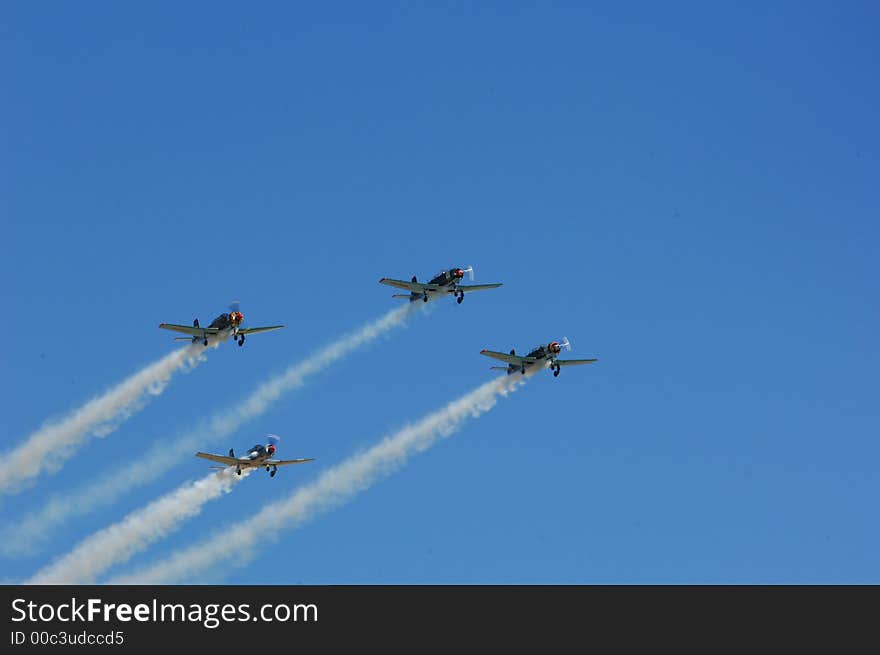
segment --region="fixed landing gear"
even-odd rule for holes
[[[464,292],[460,290],[457,294],[457,303],[460,304],[463,302],[464,296]]]
[[[553,368],[553,375],[554,377],[558,377],[561,369],[561,367],[557,362]]]
[[[524,362],[521,366],[521,374],[524,375],[526,371],[526,367]]]
[[[429,298],[427,292],[423,292],[423,301],[427,303]]]
[[[245,334],[244,336],[243,334],[239,336],[238,343],[239,347],[243,346],[243,344],[245,340]]]
[[[277,472],[277,466],[273,466],[270,472],[270,478],[275,476],[275,475]],[[268,471],[268,466],[267,469]]]
[[[236,469],[236,474],[240,476],[242,472],[241,468],[239,465]]]
[[[203,341],[203,344],[206,348],[208,345],[208,340],[206,336]]]

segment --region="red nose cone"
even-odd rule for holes
[[[561,348],[557,342],[552,342],[549,347],[551,351],[551,352],[558,353],[561,351]]]
[[[275,451],[276,450],[274,445],[270,444],[267,449],[269,454],[269,455],[273,455]]]

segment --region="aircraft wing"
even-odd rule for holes
[[[426,290],[433,291],[439,289],[439,285],[421,283],[387,278],[381,278],[378,282],[391,286],[415,293],[422,293]]]
[[[471,285],[459,285],[455,287],[456,291],[470,292],[489,289],[495,289],[503,285],[500,283],[495,283],[491,284]]]
[[[592,359],[563,360],[556,360],[556,363],[560,366],[569,366],[586,364],[593,363],[599,360],[594,358]]]
[[[252,334],[280,329],[285,327],[285,325],[277,325],[275,326],[254,327],[246,328],[240,328],[236,331],[239,334],[245,335]]]
[[[237,458],[200,452],[197,452],[195,456],[229,466],[236,466],[242,464],[243,462]]]
[[[538,360],[534,357],[522,356],[487,350],[485,349],[480,351],[481,354],[514,365],[520,366],[524,363],[534,362]]]
[[[182,325],[163,323],[159,323],[160,328],[183,333],[195,336],[203,337],[210,334],[215,334],[220,331],[218,328],[202,327],[197,327]]]
[[[314,458],[301,458],[303,459],[281,460],[266,460],[266,464],[275,466],[279,466],[304,463],[314,461]]]

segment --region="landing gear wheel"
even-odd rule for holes
[[[526,371],[525,365],[522,365],[521,370],[521,374],[524,375]]]
[[[270,472],[270,478],[275,476],[275,475],[277,472],[277,467],[273,467],[271,471]]]
[[[206,348],[208,346],[208,342],[207,338],[204,338],[203,343],[203,344]]]
[[[457,303],[460,304],[463,302],[464,296],[464,292],[460,292],[458,295],[457,299]]]
[[[244,335],[241,335],[238,341],[238,343],[239,347],[243,346],[245,339]]]
[[[423,296],[423,301],[427,303],[428,301],[428,297],[427,293],[424,293]]]
[[[237,475],[239,475],[240,476],[242,472],[240,467],[237,467],[236,471]]]
[[[560,372],[560,370],[558,366],[557,368],[555,368],[553,373],[554,377],[558,377]]]

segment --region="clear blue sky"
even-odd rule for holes
[[[76,487],[233,402],[269,376],[394,305],[379,277],[425,277],[444,267],[473,264],[478,282],[504,281],[504,288],[452,302],[324,372],[238,433],[228,446],[242,450],[273,432],[282,436],[282,456],[317,456],[316,463],[252,477],[130,564],[150,562],[265,505],[393,430],[490,378],[482,348],[519,349],[566,335],[578,357],[599,356],[600,363],[540,378],[349,503],[264,546],[249,567],[205,583],[399,583],[880,582],[878,316],[880,11],[871,3],[572,3],[330,3],[308,8],[290,3],[16,3],[0,8],[2,278],[6,281],[0,450],[22,440],[49,417],[60,416],[174,347],[157,323],[211,319],[237,298],[250,325],[285,322],[286,330],[223,346],[105,441],[93,441],[57,475],[44,477],[25,494],[0,500],[3,521],[13,521],[52,495]],[[118,503],[57,532],[49,550],[0,562],[0,578],[21,579],[88,534],[206,469],[194,456]]]

